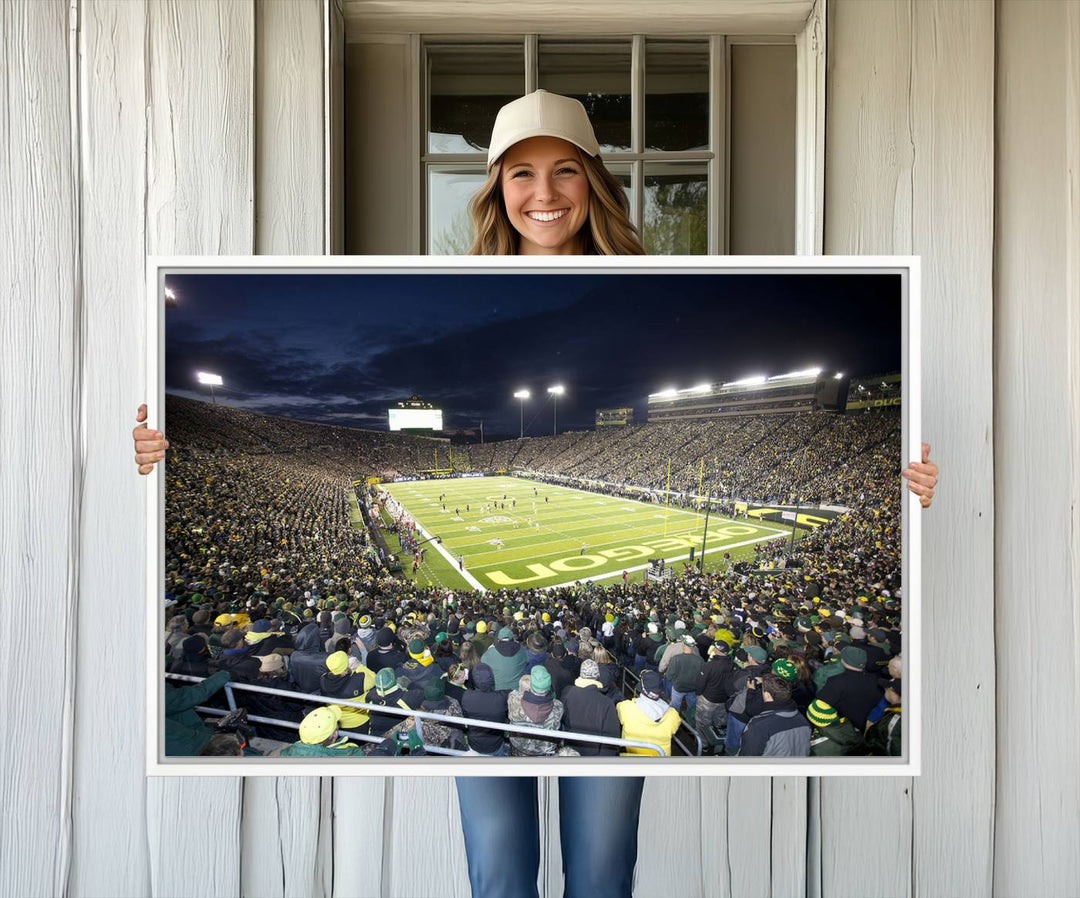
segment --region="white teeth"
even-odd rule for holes
[[[566,210],[558,210],[560,211],[544,212],[535,211],[527,213],[530,218],[539,221],[547,222],[557,220],[566,214]]]

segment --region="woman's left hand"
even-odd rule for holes
[[[938,466],[929,460],[930,445],[922,442],[922,457],[921,462],[912,462],[902,473],[902,477],[908,480],[908,488],[917,495],[923,508],[928,508],[931,504],[933,498],[938,477]]]

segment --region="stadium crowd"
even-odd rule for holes
[[[625,487],[668,488],[668,464],[670,460],[670,490],[696,493],[701,485],[717,496],[735,495],[769,503],[805,502],[856,505],[884,478],[893,478],[900,436],[900,416],[896,409],[874,410],[859,414],[786,413],[645,424],[626,428],[607,428],[508,442],[507,447],[517,445],[519,450],[500,465]]]
[[[220,456],[287,455],[291,463],[308,464],[327,474],[343,477],[354,476],[360,463],[366,473],[386,478],[450,465],[448,440],[406,434],[381,432],[307,422],[206,403],[170,395],[165,406],[173,446],[197,449],[200,453]],[[454,464],[461,470],[468,470],[468,453],[463,451],[459,460],[455,446]]]
[[[391,576],[373,538],[350,522],[351,476],[389,461],[408,474],[413,438],[328,428],[168,398],[172,445],[167,469],[165,666],[169,672],[209,678],[194,686],[172,679],[166,684],[166,752],[172,754],[233,752],[240,740],[219,736],[191,710],[198,704],[224,705],[219,690],[229,680],[325,698],[301,700],[238,690],[235,698],[252,715],[286,722],[253,726],[283,756],[337,756],[370,752],[421,752],[425,745],[495,755],[617,754],[621,747],[569,739],[571,732],[643,741],[671,751],[673,736],[691,753],[777,756],[899,754],[901,729],[900,536],[895,464],[900,446],[897,415],[792,416],[784,423],[756,418],[660,425],[494,444],[489,460],[565,476],[612,478],[616,457],[635,459],[620,482],[641,471],[642,486],[656,483],[655,471],[671,454],[683,488],[696,489],[695,452],[723,453],[740,479],[758,477],[782,494],[796,483],[810,483],[823,500],[850,500],[853,510],[799,540],[798,559],[785,558],[783,545],[760,546],[753,560],[663,583],[456,593]],[[537,730],[529,735],[334,704],[333,698],[446,717],[515,724]],[[342,730],[381,738],[377,743],[351,742]],[[650,753],[646,748],[622,746],[625,753]]]

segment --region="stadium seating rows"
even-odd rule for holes
[[[423,469],[432,440],[311,424],[168,397],[167,422],[172,445],[166,469],[166,599],[191,619],[194,608],[211,609],[213,615],[250,611],[294,632],[325,612],[320,631],[335,613],[345,616],[355,637],[361,614],[371,615],[375,626],[391,621],[405,637],[413,625],[430,636],[451,610],[462,627],[484,619],[511,626],[522,639],[535,628],[560,641],[581,640],[584,626],[597,633],[608,613],[617,619],[609,649],[625,663],[632,663],[631,645],[650,622],[697,621],[700,636],[727,629],[745,646],[769,642],[769,660],[797,654],[810,675],[821,670],[845,642],[863,643],[869,630],[887,632],[891,655],[900,648],[899,415],[885,409],[851,416],[800,414],[642,425],[453,449],[455,466],[487,470],[522,467],[546,473],[662,488],[670,457],[673,487],[696,490],[703,457],[715,459],[715,491],[782,501],[794,498],[850,506],[852,511],[800,541],[801,567],[772,567],[759,575],[750,564],[684,579],[662,593],[642,585],[450,595],[445,590],[421,588],[386,573],[369,535],[350,526],[351,481],[358,473],[413,474]],[[782,547],[776,545],[757,554],[761,567],[785,561]],[[179,659],[180,633],[169,631],[170,666]],[[227,623],[205,629],[219,640],[231,626]],[[798,626],[799,620],[812,620],[810,634]]]

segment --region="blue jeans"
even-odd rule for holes
[[[558,777],[560,829],[564,879],[564,898],[630,898],[637,855],[637,829],[644,778],[637,777]],[[539,851],[539,810],[536,777],[458,777],[457,786],[473,898],[538,898]]]
[[[697,700],[697,692],[691,692],[682,693],[672,688],[670,705],[674,708],[681,714],[681,707],[684,696],[687,704],[687,713],[694,708]]]
[[[740,746],[743,732],[747,723],[732,715],[728,715],[727,726],[725,738],[725,747],[729,755],[736,755]]]

